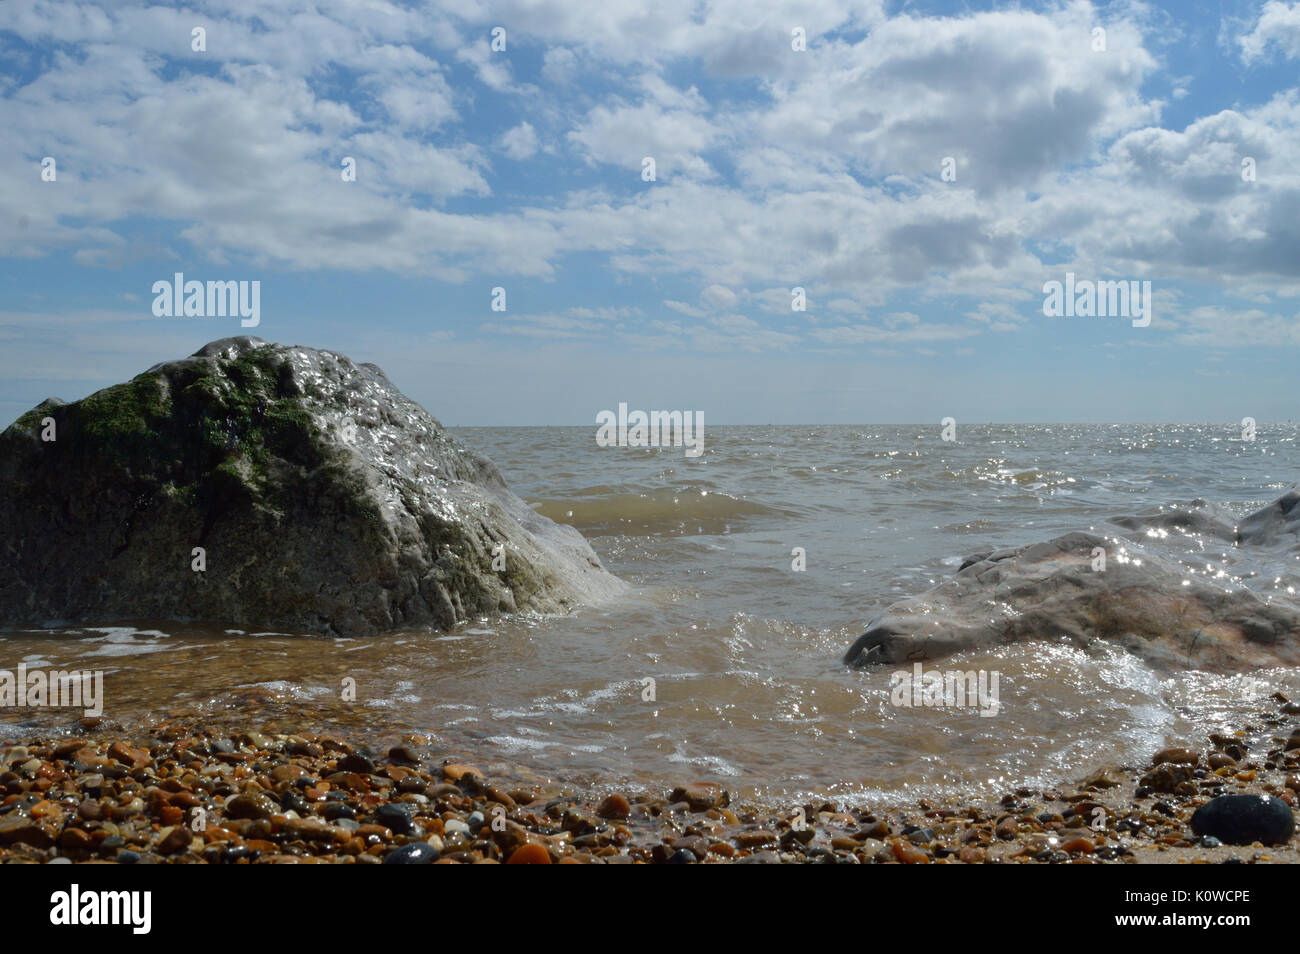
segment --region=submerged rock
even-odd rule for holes
[[[159,365],[131,380],[72,403],[46,401],[0,433],[0,625],[11,626],[152,619],[185,619],[340,635],[367,635],[406,626],[448,627],[478,614],[520,611],[557,612],[614,595],[625,585],[605,570],[578,531],[542,517],[508,490],[495,465],[452,439],[435,419],[396,389],[378,368],[329,352],[241,337],[215,341],[188,358]]]
[[[1222,672],[1240,671],[1261,665],[1300,665],[1300,605],[1281,588],[1265,595],[1217,578],[1220,574],[1186,566],[1131,542],[1179,533],[1231,547],[1289,546],[1300,525],[1299,496],[1292,492],[1236,524],[1226,511],[1197,502],[1192,508],[1143,517],[1119,517],[1111,521],[1121,532],[1112,538],[1084,532],[1070,533],[1042,543],[983,552],[966,559],[953,577],[923,594],[891,605],[851,646],[844,662],[857,665],[933,660],[963,650],[1037,639],[1066,640],[1083,647],[1099,639],[1111,640],[1163,668],[1191,667]]]

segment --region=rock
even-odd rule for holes
[[[442,773],[444,778],[450,782],[457,782],[469,775],[477,776],[480,780],[485,777],[482,771],[472,766],[455,763],[448,763],[442,766]]]
[[[6,845],[20,843],[42,848],[48,847],[54,843],[54,835],[36,819],[12,814],[0,817],[0,844]]]
[[[140,768],[151,764],[152,759],[147,751],[142,749],[128,746],[120,741],[112,743],[108,751],[109,756],[129,768]]]
[[[1081,783],[1081,787],[1085,788],[1102,789],[1109,789],[1118,786],[1121,782],[1112,777],[1109,771],[1105,769],[1101,769],[1089,776]]]
[[[1139,784],[1155,792],[1166,793],[1173,793],[1178,791],[1180,785],[1190,781],[1194,778],[1194,770],[1190,766],[1167,763],[1163,763],[1156,766],[1141,778]]]
[[[890,843],[890,848],[894,856],[901,864],[929,864],[931,859],[926,852],[905,841],[895,840]]]
[[[383,864],[430,864],[439,858],[439,851],[431,843],[420,841],[415,841],[402,846],[391,851],[384,857]]]
[[[291,784],[297,779],[305,776],[309,773],[299,765],[291,764],[278,765],[273,768],[270,774],[272,779],[283,784]]]
[[[700,782],[678,787],[673,790],[669,797],[671,802],[687,802],[692,812],[702,812],[729,805],[730,801],[728,792],[715,783]]]
[[[88,832],[81,829],[68,827],[62,831],[59,838],[59,847],[67,851],[89,851],[93,849],[94,844]]]
[[[394,763],[408,765],[418,765],[422,761],[419,755],[411,746],[404,744],[399,744],[390,748],[387,755],[388,760]]]
[[[366,775],[375,773],[376,769],[374,761],[361,753],[352,753],[337,761],[337,771],[356,773]]]
[[[522,611],[558,613],[621,593],[626,585],[605,571],[580,533],[542,517],[508,489],[494,465],[451,438],[434,418],[399,392],[378,368],[330,352],[239,337],[212,342],[188,358],[155,366],[133,379],[67,405],[43,406],[23,415],[0,435],[0,521],[8,539],[25,541],[0,560],[0,625],[38,625],[51,621],[88,623],[140,618],[213,620],[239,626],[359,636],[414,626],[448,627],[477,615]],[[58,441],[42,442],[40,421],[48,415],[56,421]],[[191,570],[194,547],[205,549],[206,570]],[[505,545],[505,570],[491,568],[498,543]]]
[[[762,846],[776,845],[778,838],[775,832],[769,830],[744,831],[736,835],[734,840],[739,848],[746,849],[752,849]]]
[[[1222,540],[1236,542],[1239,536],[1230,516],[1201,504],[1200,508],[1110,521],[1120,527],[1132,526],[1135,542],[1083,532],[1069,533],[1046,542],[978,554],[966,560],[954,576],[925,593],[890,605],[851,646],[843,660],[852,665],[917,663],[973,648],[1040,639],[1066,640],[1083,647],[1098,639],[1110,639],[1159,668],[1195,668],[1221,672],[1243,671],[1266,665],[1300,665],[1300,602],[1284,594],[1260,595],[1243,587],[1223,585],[1205,574],[1190,574],[1174,558],[1161,556],[1136,542],[1153,525],[1195,526]],[[1244,544],[1267,544],[1284,515],[1287,534],[1300,529],[1300,513],[1288,502],[1293,493],[1241,522]],[[1094,570],[1094,552],[1100,549],[1108,556],[1104,570]]]
[[[416,832],[416,825],[412,817],[412,811],[409,805],[402,803],[389,803],[381,805],[376,809],[374,817],[376,822],[390,829],[396,834],[412,834]],[[468,833],[468,825],[464,830]]]
[[[1255,546],[1267,545],[1283,542],[1291,544],[1300,532],[1300,508],[1296,508],[1300,500],[1300,493],[1292,489],[1267,506],[1242,519],[1237,525],[1237,543]]]
[[[328,824],[316,818],[287,818],[282,827],[282,831],[291,838],[295,838],[310,842],[326,842],[345,843],[350,839],[352,833],[333,825]]]
[[[709,842],[705,837],[698,835],[689,835],[672,841],[673,849],[689,851],[695,855],[697,859],[702,860],[706,857],[709,851]]]
[[[279,811],[279,806],[268,796],[259,792],[246,792],[235,796],[226,803],[225,809],[226,817],[250,819],[268,818]]]
[[[1015,838],[1018,832],[1018,824],[1015,818],[1009,816],[1000,820],[995,827],[995,835],[999,838],[1005,840],[1010,840]]]
[[[545,847],[539,844],[532,842],[523,845],[516,849],[509,857],[507,864],[551,864],[551,859]]]
[[[1199,755],[1193,750],[1181,747],[1174,747],[1160,750],[1152,757],[1152,766],[1168,763],[1196,766],[1199,761]]]
[[[601,817],[607,819],[625,819],[631,815],[631,805],[623,795],[615,793],[608,796],[602,800],[597,808],[597,814]]]
[[[1198,808],[1190,820],[1192,831],[1198,835],[1214,837],[1227,844],[1250,844],[1257,841],[1266,845],[1278,845],[1287,842],[1294,832],[1295,822],[1292,810],[1278,798],[1261,795],[1221,795]]]
[[[182,825],[177,825],[165,834],[158,842],[156,846],[157,851],[162,854],[170,854],[188,849],[191,845],[192,835],[189,829]]]

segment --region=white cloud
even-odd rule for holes
[[[1300,3],[1285,3],[1278,0],[1270,0],[1261,7],[1259,16],[1250,32],[1239,37],[1238,43],[1243,61],[1249,64],[1265,58],[1269,47],[1273,46],[1287,58],[1300,58]]]
[[[527,122],[523,122],[512,128],[502,135],[500,142],[502,149],[509,158],[518,161],[529,159],[538,151],[539,141],[533,126]]]

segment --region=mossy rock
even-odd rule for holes
[[[396,390],[379,369],[330,352],[240,337],[213,342],[189,358],[155,366],[139,376],[69,404],[45,401],[0,434],[0,519],[6,527],[0,563],[0,626],[21,626],[151,619],[207,620],[237,626],[361,636],[414,625],[447,628],[475,615],[508,611],[560,612],[616,594],[624,585],[605,571],[578,532],[546,520],[509,492],[493,464],[453,440],[435,419]],[[497,546],[504,547],[505,570],[492,569]],[[54,440],[42,439],[51,418]],[[200,549],[205,569],[194,570]]]

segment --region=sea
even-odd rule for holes
[[[580,529],[608,569],[632,585],[623,597],[567,615],[472,619],[450,632],[407,631],[369,638],[334,638],[157,621],[0,635],[0,665],[104,671],[104,718],[131,731],[165,721],[338,733],[376,750],[407,737],[488,771],[576,790],[658,791],[684,781],[711,780],[760,805],[814,798],[857,803],[994,796],[1021,786],[1055,785],[1108,765],[1141,762],[1164,744],[1199,741],[1260,712],[1275,691],[1300,699],[1300,671],[1282,668],[1236,673],[1155,670],[1108,642],[1084,648],[1046,640],[962,653],[941,663],[947,669],[998,673],[999,708],[899,706],[894,668],[850,669],[841,657],[867,624],[893,602],[923,592],[953,574],[970,553],[1101,527],[1108,518],[1205,500],[1242,516],[1270,502],[1300,479],[1297,426],[1260,424],[1250,440],[1237,424],[961,424],[947,441],[938,422],[914,426],[707,426],[703,454],[691,458],[680,448],[598,447],[594,427],[458,428],[453,434],[497,463],[511,489],[546,516]],[[1214,561],[1224,586],[1300,587],[1300,560],[1286,549],[1241,555],[1224,551],[1223,542],[1180,537],[1148,543],[1187,563]],[[0,709],[0,739],[72,731],[76,714],[64,709]]]

